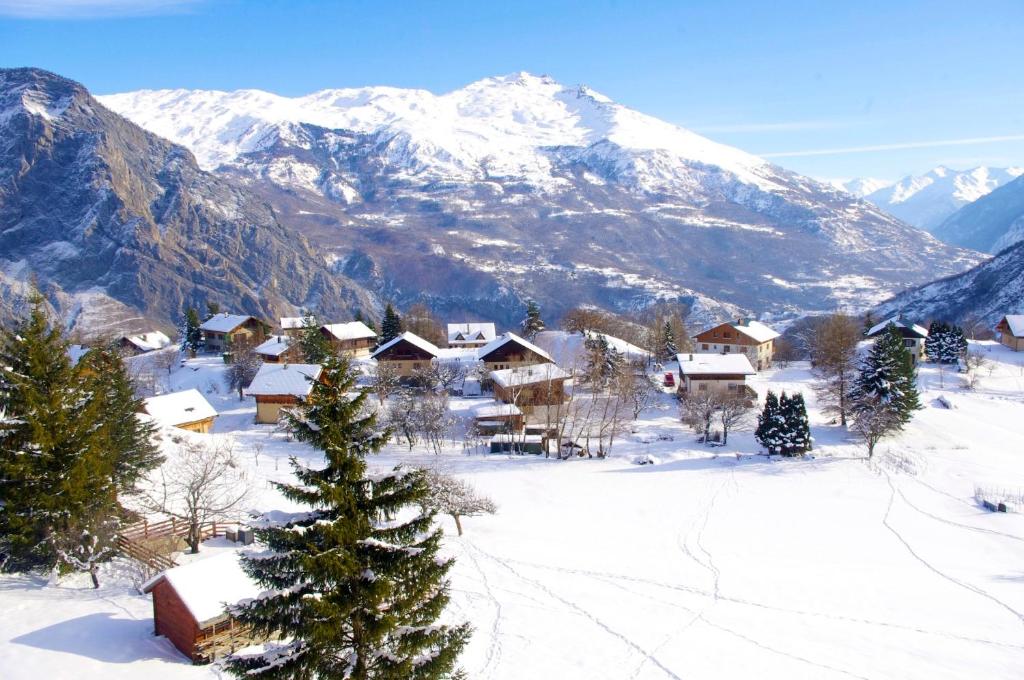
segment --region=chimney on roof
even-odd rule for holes
[[[689,354],[689,361],[693,361],[693,353]]]

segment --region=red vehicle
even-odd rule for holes
[[[674,374],[671,372],[667,372],[664,374],[663,385],[666,387],[674,387],[675,383]]]

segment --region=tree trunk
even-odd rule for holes
[[[460,514],[451,514],[454,520],[457,528],[458,536],[463,536],[463,529],[460,518]]]
[[[187,541],[189,545],[192,554],[197,554],[200,550],[200,527],[198,523],[192,522],[190,524]]]
[[[90,576],[93,584],[93,588],[97,590],[100,586],[98,579],[97,568],[95,564],[91,564],[89,570]]]

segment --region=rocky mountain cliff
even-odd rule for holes
[[[391,88],[328,90],[293,99],[258,91],[144,91],[101,97],[102,102],[146,128],[192,149],[205,167],[239,180],[266,197],[280,214],[334,258],[336,270],[401,303],[422,298],[447,315],[479,315],[513,323],[523,297],[536,297],[552,318],[576,303],[621,309],[642,306],[658,298],[681,298],[705,316],[723,316],[741,309],[765,315],[868,306],[909,285],[961,271],[980,261],[976,253],[948,246],[848,194],[618,104],[584,86],[568,88],[551,79],[523,74],[483,80],[445,95]]]
[[[371,309],[376,302],[363,288],[328,268],[324,255],[279,221],[273,210],[249,190],[199,169],[191,152],[143,129],[108,110],[77,83],[38,69],[0,69],[0,284],[9,312],[33,278],[72,328],[100,334],[142,329],[156,322],[168,326],[186,305],[217,301],[225,308],[270,317],[312,305],[339,316],[356,307]]]
[[[877,316],[886,316],[902,311],[910,318],[919,320],[936,319],[959,322],[971,317],[982,320],[991,327],[1005,314],[1024,314],[1024,242],[1020,242],[963,274],[939,280],[906,292],[886,301],[876,309]]]
[[[985,252],[996,253],[1014,244],[1024,240],[1024,175],[1000,187],[957,211],[934,230],[935,236],[949,243]]]

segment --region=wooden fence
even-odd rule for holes
[[[157,539],[186,539],[189,531],[188,523],[174,518],[152,523],[146,520],[124,527],[117,535],[117,547],[121,553],[145,566],[151,575],[173,567],[177,564],[170,556],[153,550],[149,544]],[[200,541],[224,535],[236,524],[213,521],[200,525]]]

